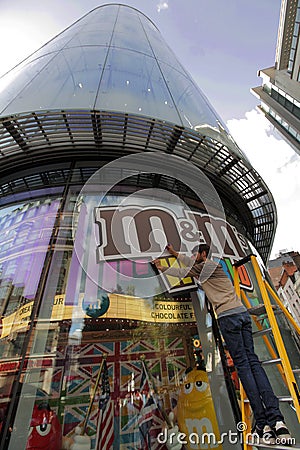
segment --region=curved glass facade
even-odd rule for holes
[[[232,263],[253,251],[254,242],[265,258],[269,251],[276,215],[272,197],[265,185],[227,133],[213,109],[165,43],[153,23],[137,10],[121,5],[107,5],[95,9],[67,29],[2,78],[0,130],[1,167],[0,206],[0,450],[84,450],[111,450],[166,449],[166,429],[171,427],[169,413],[187,439],[186,449],[240,449],[240,439],[229,440],[228,430],[235,432],[240,416],[238,378],[202,292],[191,278],[178,279],[157,275],[150,260],[159,255],[166,266],[175,262],[164,251],[167,242],[187,253],[200,241],[211,245],[213,258],[219,259],[227,275],[232,279]],[[251,306],[262,302],[251,267],[245,267],[239,275]],[[281,324],[287,347],[293,356],[293,368],[300,369],[299,354],[292,331],[283,318]],[[282,408],[293,434],[297,432],[297,420],[287,400]],[[280,376],[271,369],[270,374],[278,395],[287,396],[287,390]],[[139,156],[139,165],[132,158],[126,167],[117,163],[123,155]],[[266,358],[262,345],[257,344],[261,355]],[[149,158],[152,162],[152,171],[146,168]]]
[[[61,197],[48,195],[47,191],[36,199],[1,210],[1,242],[8,242],[1,249],[1,367],[2,407],[9,408],[11,396],[16,405],[13,432],[8,432],[8,448],[36,448],[46,442],[53,449],[67,448],[74,440],[76,425],[82,428],[104,354],[106,358],[112,408],[106,424],[113,428],[114,448],[146,448],[141,425],[145,400],[150,391],[146,383],[155,383],[156,393],[152,399],[160,402],[167,413],[177,408],[178,398],[183,402],[186,395],[182,382],[186,369],[193,368],[189,376],[199,377],[208,389],[198,394],[205,401],[211,431],[219,435],[221,427],[234,426],[234,413],[228,414],[231,405],[222,373],[220,356],[215,346],[208,314],[205,327],[201,329],[209,344],[207,372],[203,370],[196,371],[198,366],[204,366],[203,351],[200,341],[190,289],[179,289],[168,295],[165,286],[153,271],[147,250],[137,258],[134,254],[125,260],[107,246],[108,261],[94,264],[97,251],[91,227],[95,226],[96,240],[100,232],[99,224],[106,220],[105,228],[109,229],[110,212],[119,205],[126,193],[109,195],[102,206],[98,207],[99,193],[80,194],[79,188],[72,187]],[[147,205],[148,214],[134,220],[137,239],[141,239],[150,216],[161,220],[168,239],[177,242],[177,224],[173,220],[174,206],[166,201],[154,202],[139,196],[140,207]],[[92,448],[111,448],[95,446],[99,435],[99,385],[86,428]],[[157,436],[164,431],[164,418],[155,405],[148,406],[152,412],[150,441],[158,448],[166,448]],[[197,406],[196,416],[188,403],[185,416],[180,418],[183,425],[192,418],[201,433],[202,409]],[[40,412],[50,411],[53,419],[43,418],[49,425],[48,432],[41,431]],[[211,393],[217,386],[224,389],[214,397],[222,406],[216,411]],[[215,374],[218,380],[209,388],[208,374]],[[174,208],[178,217],[183,215],[183,206]],[[28,434],[28,424],[31,425],[28,443],[24,444],[24,436]],[[18,391],[13,389],[20,369]],[[117,247],[124,245],[121,232]],[[131,213],[128,210],[122,224]],[[190,278],[186,283],[193,285]]]
[[[1,210],[1,246],[0,259],[1,287],[1,356],[0,371],[2,412],[13,420],[6,434],[6,448],[41,448],[46,443],[52,449],[66,449],[76,441],[76,427],[83,428],[92,448],[146,448],[144,439],[155,448],[165,449],[165,419],[161,409],[167,414],[174,412],[181,431],[189,436],[196,434],[200,437],[207,431],[220,440],[220,433],[235,432],[235,422],[240,419],[236,393],[240,391],[237,377],[215,330],[201,293],[191,278],[174,287],[173,277],[159,278],[150,264],[153,251],[144,242],[145,234],[155,232],[155,241],[160,253],[167,241],[178,242],[188,251],[195,243],[191,233],[196,227],[217,252],[217,242],[225,237],[225,245],[221,264],[230,278],[233,262],[251,251],[248,242],[230,223],[217,220],[212,222],[203,209],[164,200],[151,200],[143,193],[127,204],[126,211],[118,209],[133,191],[124,185],[119,193],[109,194],[99,203],[99,190],[88,189],[84,194],[79,187],[70,185],[60,196],[46,192],[32,193],[36,198]],[[103,359],[106,363],[110,408],[106,410],[104,424],[110,430],[113,447],[109,447],[102,429],[99,408],[102,384],[97,385]],[[252,306],[262,301],[250,269],[244,269],[242,280]],[[279,375],[271,371],[270,375],[279,395],[288,395]],[[114,216],[118,234],[112,247],[110,239],[104,239],[112,228]],[[221,444],[212,444],[211,448],[239,448],[240,444],[226,440]],[[293,341],[289,327],[282,321],[286,343]],[[124,237],[129,235],[132,243],[125,257],[120,254],[128,244]],[[98,256],[101,241],[104,249],[105,260]],[[293,363],[299,369],[299,356],[296,351]],[[189,448],[203,448],[204,444],[195,446],[193,439]],[[27,443],[23,440],[28,433],[28,426],[31,430]],[[165,254],[165,265],[173,262]],[[290,417],[289,407],[286,403],[285,414]],[[50,426],[43,432],[43,421]],[[293,414],[289,419],[295,428]],[[204,388],[197,391],[197,383]]]
[[[93,10],[39,50],[1,79],[0,88],[0,115],[8,115],[26,111],[76,109],[119,111],[152,117],[190,128],[202,125],[208,125],[218,130],[220,121],[202,93],[165,43],[156,27],[144,16],[134,9],[118,5],[110,5]]]
[[[54,161],[82,159],[83,151],[88,159],[100,149],[105,161],[133,152],[144,151],[162,151],[175,154],[189,160],[204,170],[222,194],[224,189],[233,209],[239,202],[242,220],[246,223],[247,233],[265,260],[273,240],[276,223],[276,211],[272,196],[266,185],[229,134],[225,126],[204,95],[167,45],[153,23],[138,10],[123,5],[111,4],[94,9],[46,44],[0,79],[0,175],[6,180],[7,170],[11,172],[11,156],[15,157],[14,163],[22,169],[30,167],[28,154],[36,165],[46,160],[46,148]]]

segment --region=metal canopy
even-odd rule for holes
[[[26,113],[0,118],[0,177],[6,181],[0,185],[0,197],[26,188],[24,184],[15,182],[18,178],[18,171],[34,167],[38,169],[39,165],[51,164],[74,161],[96,160],[103,163],[130,153],[149,151],[158,151],[176,155],[190,161],[206,173],[225,202],[229,204],[247,230],[247,236],[253,243],[264,260],[267,260],[274,237],[276,225],[276,210],[273,198],[265,183],[243,154],[216,139],[214,133],[200,133],[180,126],[150,118],[122,113],[80,110],[70,110],[66,111],[43,111]],[[43,183],[42,176],[39,183],[36,178],[34,188],[42,187]]]

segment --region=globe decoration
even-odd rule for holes
[[[109,307],[110,303],[109,297],[108,297],[107,293],[101,293],[98,297],[96,301],[92,302],[89,300],[83,299],[82,306],[83,310],[85,311],[86,315],[92,318],[98,318],[100,317],[106,313]]]

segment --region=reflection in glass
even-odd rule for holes
[[[211,126],[218,130],[218,124],[222,122],[204,96],[168,46],[155,26],[148,18],[134,9],[119,5],[111,5],[103,7],[96,8],[48,43],[1,79],[1,83],[6,87],[0,98],[0,111],[4,114],[14,114],[18,112],[58,109],[95,109],[131,113],[158,119],[189,128],[195,129],[195,126]]]

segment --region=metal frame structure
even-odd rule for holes
[[[155,151],[176,155],[190,161],[205,172],[214,185],[222,200],[226,211],[231,211],[242,224],[247,237],[251,241],[266,262],[273,242],[277,222],[276,209],[272,195],[261,177],[234,143],[227,142],[213,129],[197,131],[155,119],[124,113],[81,110],[67,110],[63,111],[43,111],[26,113],[0,118],[0,199],[8,195],[27,190],[37,189],[45,186],[62,185],[67,179],[67,170],[74,161],[96,161],[98,165],[131,153]],[[31,176],[22,176],[22,172],[48,164],[57,164],[61,169],[50,169],[43,174],[43,169],[34,172]],[[77,182],[85,182],[92,173],[78,169]]]

